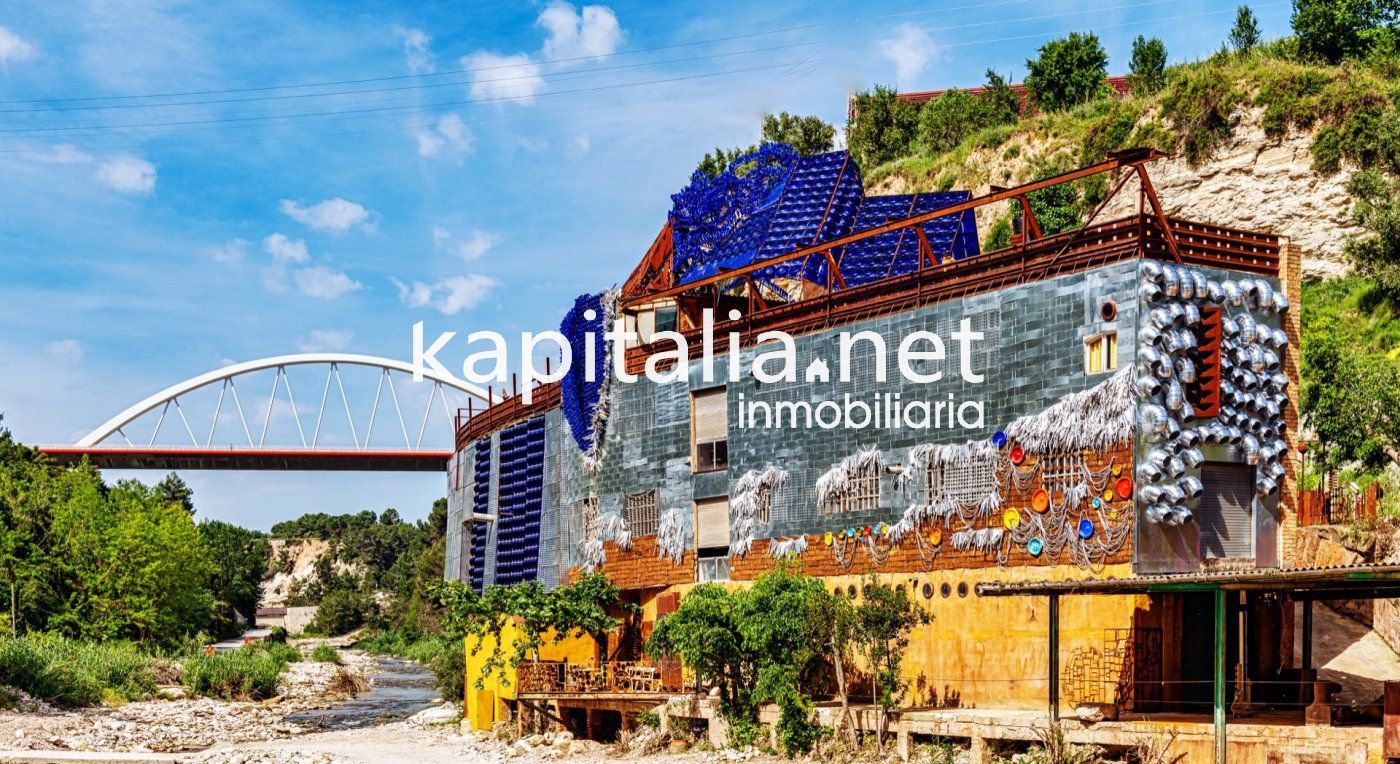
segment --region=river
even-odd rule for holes
[[[370,691],[331,707],[293,713],[286,718],[290,722],[323,729],[349,729],[372,726],[403,719],[439,703],[440,697],[435,685],[435,677],[427,668],[415,662],[381,655],[368,675],[373,684]]]

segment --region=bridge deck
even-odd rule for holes
[[[110,469],[220,470],[438,472],[445,473],[451,450],[379,449],[222,448],[117,446],[42,446],[38,449],[62,464],[76,463],[86,456],[97,467]]]

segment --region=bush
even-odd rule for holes
[[[95,705],[106,700],[136,700],[153,693],[156,687],[156,677],[152,659],[139,653],[133,644],[124,642],[94,643],[80,642],[53,635],[38,635],[0,638],[0,676],[8,684],[46,701],[69,706]]]
[[[282,661],[285,663],[296,663],[302,661],[302,654],[296,647],[289,645],[284,642],[279,643],[275,642],[271,643],[262,643],[261,650],[271,657]]]
[[[285,628],[278,626],[272,628],[269,633],[264,642],[271,644],[277,643],[286,644],[288,637],[288,633]]]
[[[187,660],[184,666],[182,681],[192,694],[230,700],[255,700],[269,698],[276,694],[280,674],[286,669],[286,661],[267,652],[244,647],[237,650],[211,656],[198,656]]]
[[[316,662],[326,662],[338,664],[344,663],[342,657],[336,649],[329,644],[323,643],[316,646],[311,655],[311,659]]]
[[[1027,61],[1027,73],[1025,84],[1039,107],[1046,111],[1062,110],[1093,99],[1105,92],[1108,57],[1097,36],[1091,33],[1082,34],[1075,32],[1064,38],[1047,42],[1040,48],[1038,57]]]
[[[1215,147],[1230,136],[1234,123],[1234,111],[1242,99],[1222,67],[1213,65],[1198,65],[1174,70],[1175,76],[1170,77],[1162,102],[1162,115],[1175,131],[1182,150],[1189,162],[1198,164],[1208,158]]]
[[[349,588],[340,588],[329,592],[320,602],[316,615],[309,628],[317,633],[332,636],[342,635],[365,624],[375,609],[374,604],[369,596],[357,589]]]

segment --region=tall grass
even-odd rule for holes
[[[77,641],[54,635],[34,634],[21,637],[0,637],[0,682],[22,690],[35,697],[60,705],[80,706],[140,699],[153,693],[157,685],[154,659],[140,653],[134,644],[123,642],[90,643]]]
[[[287,660],[269,651],[246,646],[234,651],[210,656],[198,656],[185,660],[182,681],[191,693],[228,700],[254,700],[272,697],[276,694],[280,674],[287,668]]]
[[[311,659],[316,662],[326,662],[338,664],[344,663],[342,657],[338,651],[329,644],[323,643],[316,646],[311,655]]]

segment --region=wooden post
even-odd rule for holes
[[[1225,764],[1227,744],[1226,731],[1226,690],[1227,620],[1226,616],[1227,604],[1225,589],[1215,589],[1214,676],[1213,680],[1215,753],[1214,760],[1215,764]]]
[[[1048,626],[1049,632],[1048,683],[1049,720],[1053,724],[1059,721],[1059,635],[1060,626],[1059,619],[1059,594],[1050,594],[1048,600]]]

